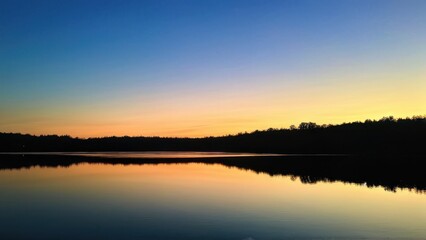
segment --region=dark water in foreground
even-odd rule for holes
[[[323,181],[307,184],[300,177],[268,174],[212,162],[187,162],[150,163],[138,164],[80,163],[62,167],[3,168],[0,172],[0,239],[241,239],[359,239],[378,239],[389,238],[426,239],[426,194],[406,189],[397,188],[394,192],[388,191],[383,187],[369,187],[359,184]],[[65,156],[55,156],[59,162]],[[238,156],[240,162],[248,157]]]

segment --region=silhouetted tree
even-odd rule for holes
[[[319,127],[316,123],[312,122],[303,122],[299,124],[299,129],[303,130],[310,129],[318,128]]]

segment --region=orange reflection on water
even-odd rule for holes
[[[176,151],[152,151],[144,152],[114,152],[113,154],[110,152],[85,152],[61,153],[61,155],[87,156],[91,157],[114,158],[139,158],[137,159],[146,158],[156,158],[171,158],[169,159],[184,158],[186,159],[191,158],[210,158],[233,157],[238,157],[267,156],[279,156],[283,154],[247,153],[241,153],[219,152],[212,152]]]
[[[419,238],[426,237],[426,195],[398,189],[397,193],[386,191],[382,188],[369,188],[362,186],[337,182],[329,183],[304,184],[298,180],[293,180],[289,177],[279,176],[272,177],[266,174],[260,174],[236,168],[230,168],[217,164],[189,163],[191,164],[156,164],[134,165],[83,164],[63,168],[35,168],[17,171],[0,171],[0,187],[13,187],[18,190],[32,192],[44,192],[57,196],[78,197],[83,202],[96,202],[117,208],[125,208],[138,213],[142,207],[150,206],[155,209],[167,209],[184,213],[215,217],[217,215],[226,219],[250,218],[257,224],[278,227],[289,222],[313,232],[321,230],[332,232],[336,236],[379,237],[406,237]]]

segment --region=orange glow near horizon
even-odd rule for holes
[[[391,116],[403,118],[426,114],[426,4],[419,1],[379,1],[367,4],[362,1],[353,1],[319,4],[315,1],[295,4],[287,1],[270,2],[259,8],[258,3],[235,2],[186,4],[178,3],[162,4],[155,2],[135,1],[121,6],[74,3],[66,6],[55,1],[49,2],[35,14],[40,21],[35,21],[33,14],[22,14],[20,8],[34,9],[31,4],[21,5],[12,1],[5,7],[0,43],[0,132],[26,133],[36,135],[68,135],[82,138],[112,136],[138,136],[193,137],[220,136],[273,128],[285,128],[305,122],[315,122],[319,124],[337,124]],[[87,8],[77,19],[74,10]],[[52,9],[57,9],[58,14],[52,15]]]
[[[297,126],[300,122],[312,121],[321,124],[337,124],[345,122],[362,121],[369,119],[379,119],[385,116],[393,116],[397,118],[411,117],[415,115],[424,115],[426,111],[426,81],[424,75],[419,74],[413,84],[396,83],[399,76],[394,76],[394,84],[385,84],[384,80],[373,84],[367,79],[352,86],[330,82],[319,86],[307,88],[300,86],[282,86],[278,83],[276,87],[264,86],[253,86],[249,89],[238,90],[233,88],[219,92],[204,94],[207,90],[163,98],[146,100],[135,96],[108,101],[100,104],[96,103],[75,106],[65,103],[58,108],[57,106],[35,109],[4,116],[0,121],[0,132],[18,132],[38,135],[47,134],[69,135],[82,138],[110,136],[148,136],[193,137],[218,136],[271,128],[287,128],[293,124]]]

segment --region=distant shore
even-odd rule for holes
[[[398,119],[391,117],[385,117],[378,121],[368,120],[337,125],[320,125],[310,122],[301,123],[298,127],[292,127],[288,129],[271,129],[218,137],[190,138],[150,137],[111,137],[80,139],[68,136],[46,135],[38,136],[16,133],[0,133],[0,152],[89,152],[112,151],[188,151],[221,152],[268,153],[294,154],[426,154],[426,117],[419,116],[410,118]]]

